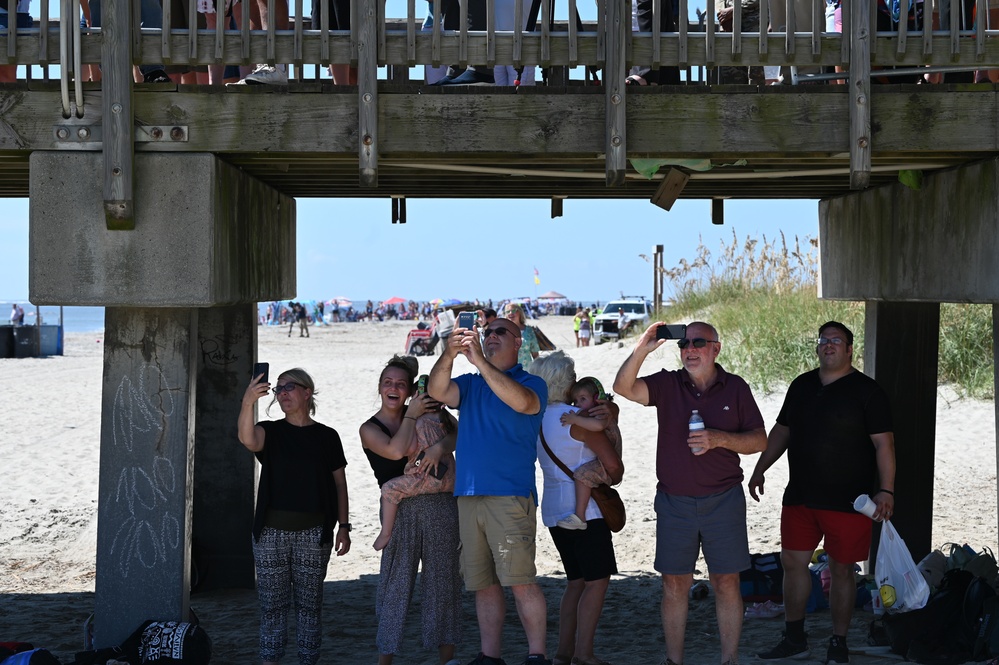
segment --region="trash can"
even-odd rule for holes
[[[55,325],[42,325],[38,327],[39,329],[39,355],[43,356],[58,355],[62,355],[61,332],[61,326]]]
[[[15,358],[30,358],[39,356],[39,335],[37,326],[18,326],[14,328]]]
[[[15,357],[14,326],[8,325],[0,326],[0,358],[11,358]]]

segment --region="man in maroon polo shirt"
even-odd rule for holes
[[[702,548],[716,598],[716,611],[721,641],[721,663],[736,663],[744,613],[738,574],[750,565],[746,521],[746,506],[739,455],[753,454],[766,449],[766,433],[763,419],[747,383],[740,377],[728,373],[715,361],[722,347],[716,329],[706,322],[689,323],[685,338],[677,340],[684,369],[664,371],[638,378],[638,373],[646,357],[666,340],[657,339],[657,329],[665,323],[654,323],[645,331],[618,372],[613,388],[619,395],[643,405],[656,407],[658,422],[657,461],[657,538],[655,567],[663,576],[662,618],[666,644],[665,665],[678,665],[683,662],[684,638],[687,616],[688,596],[698,552]],[[703,419],[704,429],[688,431],[688,422],[695,409]]]

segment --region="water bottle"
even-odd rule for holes
[[[693,410],[690,418],[688,422],[688,431],[691,432],[705,429],[704,421],[697,410]],[[701,447],[694,447],[690,449],[692,453],[699,453],[704,449]]]

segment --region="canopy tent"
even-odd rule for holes
[[[568,298],[566,296],[556,291],[552,290],[538,297],[539,300],[565,300]]]

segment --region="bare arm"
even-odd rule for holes
[[[665,341],[656,339],[656,329],[664,323],[658,322],[651,325],[638,340],[634,349],[619,369],[613,385],[613,390],[618,394],[634,402],[644,405],[649,405],[648,386],[644,380],[638,378],[638,372],[648,355]]]
[[[879,479],[879,488],[894,493],[896,466],[894,448],[894,439],[892,431],[870,435],[875,448]],[[887,492],[879,491],[872,498],[878,506],[874,515],[875,520],[889,519],[894,513],[894,495]]]
[[[597,432],[602,431],[608,426],[606,421],[594,417],[590,417],[581,415],[577,412],[566,412],[560,418],[561,425],[572,425],[577,426],[591,432]]]
[[[701,455],[713,448],[724,448],[743,455],[753,454],[765,450],[767,446],[767,436],[764,427],[759,429],[742,432],[728,432],[712,429],[706,429],[694,431],[689,434],[687,442],[691,448],[698,447],[704,450],[693,454]]]
[[[478,369],[480,374],[495,395],[508,406],[519,413],[532,415],[538,413],[542,406],[538,394],[529,388],[519,383],[490,363],[483,354],[479,335],[473,331],[466,331],[459,328],[454,343],[468,359],[471,364]]]
[[[363,423],[359,429],[359,434],[363,448],[370,450],[383,458],[397,460],[406,457],[415,440],[416,432],[415,422],[418,417],[437,405],[436,401],[426,395],[419,395],[411,399],[405,415],[399,428],[393,436],[389,436],[377,426],[369,422]]]
[[[267,394],[270,384],[261,382],[262,374],[253,378],[247,388],[242,399],[240,411],[237,424],[239,441],[251,452],[258,452],[263,450],[265,442],[265,432],[263,428],[255,424],[254,406],[259,399]]]
[[[569,432],[570,437],[583,442],[586,446],[596,454],[598,459],[613,482],[613,484],[619,483],[623,477],[624,465],[608,438],[602,432],[592,432],[573,425]]]
[[[750,496],[755,500],[760,501],[759,496],[764,494],[765,473],[784,453],[788,448],[790,440],[790,431],[788,427],[776,423],[768,436],[766,449],[759,458],[753,473],[748,484]]]
[[[337,495],[338,505],[338,523],[341,525],[349,523],[349,513],[348,494],[345,471],[345,467],[341,467],[333,472]],[[339,527],[336,534],[334,548],[338,556],[342,556],[348,552],[351,544],[350,539],[350,531]]]
[[[452,335],[448,337],[446,346],[432,368],[427,386],[428,393],[435,399],[453,408],[458,406],[460,398],[460,391],[457,385],[451,378],[454,360],[461,348],[461,336],[456,334],[459,329],[455,329]]]

